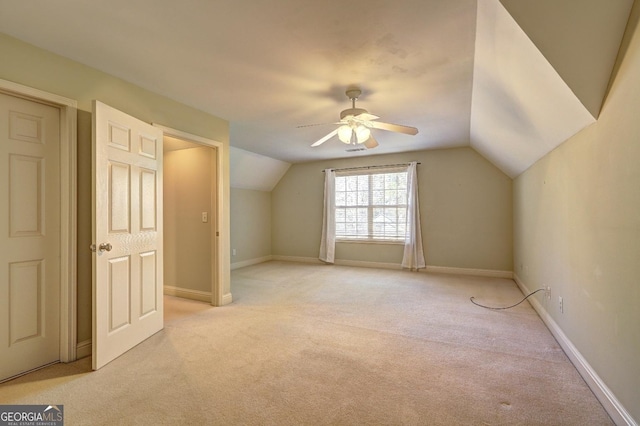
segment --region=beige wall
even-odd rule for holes
[[[612,84],[597,123],[579,133],[537,163],[514,181],[514,270],[529,290],[551,285],[551,301],[539,298],[544,308],[615,395],[636,420],[640,420],[640,117],[640,34],[637,28],[640,11],[640,5],[636,2]],[[559,311],[558,296],[563,296],[564,312]]]
[[[212,225],[215,221],[212,196],[212,166],[213,148],[202,147],[165,152],[164,157],[164,285],[211,293],[212,238],[211,237]],[[207,222],[202,222],[203,211],[209,216]]]
[[[231,250],[236,249],[236,255],[231,257],[232,264],[260,259],[271,255],[271,192],[235,188],[231,188]]]
[[[319,250],[322,218],[324,168],[401,163],[415,160],[421,163],[418,168],[421,220],[427,264],[431,266],[512,271],[512,180],[470,148],[458,148],[356,158],[296,164],[291,167],[272,192],[272,251],[274,255],[317,258]],[[400,264],[402,259],[402,245],[337,243],[336,259]]]
[[[0,33],[0,51],[2,55],[0,62],[0,78],[73,99],[78,102],[78,288],[78,342],[91,339],[91,255],[88,249],[91,241],[91,102],[96,99],[145,121],[156,123],[218,141],[229,146],[229,123],[224,120],[156,94],[94,69],[24,43]],[[229,182],[229,151],[225,149],[223,174],[225,182]],[[225,294],[230,292],[230,277],[227,272],[223,285]],[[227,202],[224,226],[226,231],[229,227]],[[228,252],[228,239],[221,241],[222,249]],[[229,200],[228,183],[223,194],[224,199]]]

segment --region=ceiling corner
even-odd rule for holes
[[[292,164],[283,161],[234,147],[230,147],[230,186],[234,188],[247,189],[271,192]]]
[[[597,118],[603,103],[632,6],[634,0],[538,0],[534,2],[527,0],[499,0],[503,6],[562,78],[593,117]]]
[[[470,144],[477,151],[512,178],[520,174],[534,163],[574,134],[595,121],[591,113],[587,110],[574,93],[500,3],[496,1],[479,1],[478,9],[471,116]]]

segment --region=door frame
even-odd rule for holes
[[[232,296],[231,292],[225,294],[225,283],[230,275],[230,262],[228,254],[228,246],[223,243],[229,240],[228,229],[228,220],[226,211],[224,207],[227,202],[227,196],[225,192],[224,161],[228,149],[223,143],[179,130],[153,123],[153,126],[163,130],[164,135],[201,145],[216,148],[216,183],[212,189],[212,197],[214,201],[214,208],[216,212],[214,225],[211,230],[211,242],[214,255],[212,261],[211,306],[222,306],[232,302]]]
[[[60,110],[60,199],[61,203],[60,220],[60,361],[67,362],[75,361],[77,357],[77,184],[77,101],[62,96],[37,89],[6,80],[0,79],[0,92],[9,95],[53,106]]]

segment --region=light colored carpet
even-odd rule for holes
[[[172,296],[164,295],[164,323],[167,325],[175,321],[195,314],[207,310],[214,309],[214,307],[209,303]]]
[[[0,385],[0,403],[41,404],[64,404],[67,425],[87,424],[354,425],[368,424],[455,425],[611,425],[611,420],[528,303],[503,311],[489,311],[473,305],[468,297],[489,305],[509,305],[524,297],[512,280],[280,262],[270,262],[235,270],[232,274],[233,304],[225,307],[196,309],[196,313],[173,316],[162,331],[97,372],[90,372],[90,359],[56,365]]]

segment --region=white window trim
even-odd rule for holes
[[[336,237],[336,243],[359,244],[375,244],[398,245],[404,245],[404,240],[393,240],[371,239],[353,239],[338,237]]]
[[[407,172],[409,166],[407,165],[377,166],[340,170],[336,170],[336,178],[348,176],[368,176],[376,174],[381,174]],[[395,239],[375,238],[356,238],[340,236],[336,234],[335,239],[336,243],[376,244],[404,245],[404,237]],[[372,191],[369,189],[369,204],[365,207],[370,210],[377,207],[386,207],[384,206],[375,206],[371,204]],[[372,233],[372,224],[369,220],[369,237]]]

